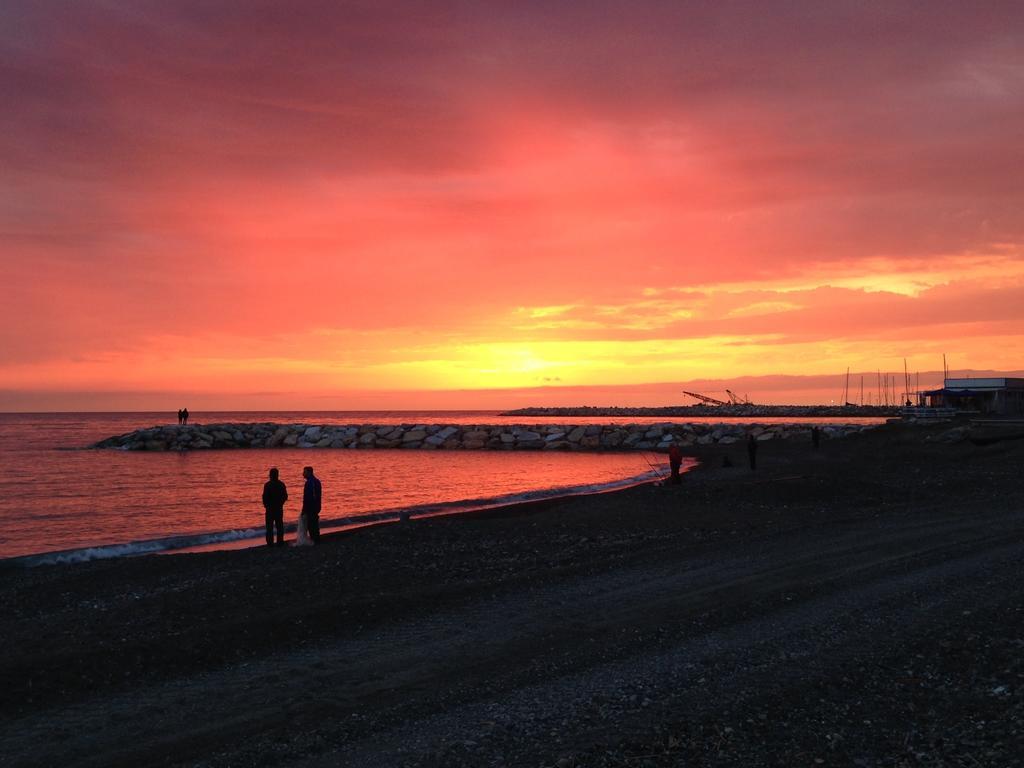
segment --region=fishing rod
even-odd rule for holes
[[[656,475],[658,477],[659,481],[664,482],[665,476],[661,473],[660,469],[651,462],[647,456],[646,452],[641,451],[641,456]]]

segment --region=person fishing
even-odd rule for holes
[[[669,483],[673,485],[681,484],[681,478],[680,473],[683,455],[677,443],[673,442],[669,450],[669,458],[670,474]]]

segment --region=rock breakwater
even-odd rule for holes
[[[611,417],[660,417],[665,418],[720,417],[763,418],[767,417],[812,418],[853,417],[887,417],[900,415],[900,406],[849,405],[845,406],[725,404],[720,406],[710,405],[643,407],[603,407],[589,406],[567,407],[530,407],[503,412],[501,416],[528,417],[584,417],[588,418]]]
[[[746,440],[751,434],[759,441],[801,438],[809,440],[811,424],[699,424],[677,423],[611,425],[594,424],[474,425],[410,424],[311,425],[303,424],[235,423],[231,424],[155,426],[108,438],[95,444],[94,448],[140,451],[173,451],[264,448],[347,449],[495,450],[598,451],[666,451],[674,441],[685,447],[700,445],[726,445]],[[838,438],[870,428],[864,424],[821,425],[822,438]]]

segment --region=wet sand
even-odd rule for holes
[[[682,484],[534,503],[487,513],[374,527],[331,536],[318,548],[251,549],[3,571],[0,725],[4,765],[598,766],[679,765],[1021,765],[1024,752],[1024,440],[981,445],[924,442],[949,426],[885,428],[812,448],[805,443],[763,443],[752,473],[742,445],[714,449]],[[720,467],[725,452],[736,467]]]

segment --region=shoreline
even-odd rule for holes
[[[1024,489],[1018,479],[1024,441],[1010,440],[988,445],[944,441],[949,425],[894,425],[821,445],[779,441],[763,446],[756,471],[717,462],[728,449],[710,446],[680,486],[639,485],[623,491],[526,503],[470,515],[435,517],[325,537],[320,547],[221,551],[166,558],[134,558],[5,571],[0,598],[9,609],[0,618],[8,652],[0,661],[0,737],[13,764],[226,766],[271,763],[429,768],[491,765],[624,766],[829,764],[887,765],[906,753],[921,764],[957,764],[967,754],[988,765],[1015,765],[1024,714],[1019,647],[1024,621],[1018,574],[1024,565]]]
[[[0,558],[0,569],[58,566],[91,561],[155,555],[162,556],[238,550],[265,546],[263,528],[254,526],[250,529],[232,529],[221,531],[175,534],[149,539],[121,542],[107,542],[60,550],[52,550]],[[471,499],[373,511],[348,517],[321,521],[322,538],[349,533],[353,530],[402,523],[406,515],[411,521],[441,517],[483,516],[487,513],[564,499],[618,492],[642,485],[659,482],[667,472],[667,466],[656,478],[653,466],[650,472],[608,483],[600,487],[588,486],[532,490],[513,495],[536,498],[497,499],[493,500]],[[686,457],[682,470],[683,474],[694,471],[700,463],[695,457]],[[293,545],[296,522],[286,522],[285,529],[287,546]],[[175,545],[179,542],[219,536],[226,538]]]

